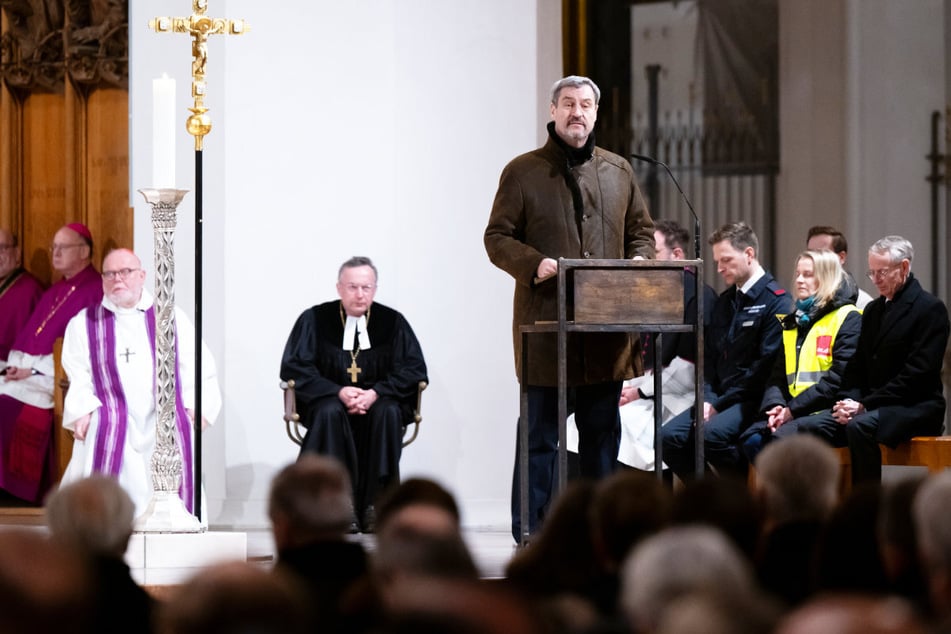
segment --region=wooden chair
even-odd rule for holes
[[[288,437],[298,446],[302,446],[303,440],[306,433],[297,411],[296,400],[295,381],[281,381],[280,385],[284,395],[284,420]],[[412,416],[404,422],[402,447],[404,448],[416,440],[422,419],[421,409],[422,394],[429,384],[425,381],[419,381],[415,406]],[[407,440],[407,435],[411,426],[414,427],[410,436]]]
[[[68,465],[72,454],[73,444],[73,436],[71,432],[63,428],[63,414],[65,398],[69,387],[69,380],[61,364],[63,338],[58,338],[54,344],[54,392],[53,396],[54,408],[52,439],[53,450],[52,459],[56,461],[57,471],[56,483],[59,482]]]

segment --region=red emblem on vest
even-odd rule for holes
[[[817,336],[816,355],[817,357],[826,358],[831,358],[832,354],[831,346],[832,342],[832,335],[823,335],[818,337]]]

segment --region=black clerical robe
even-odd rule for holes
[[[295,381],[298,411],[307,430],[301,452],[311,451],[336,457],[347,466],[353,483],[356,511],[361,514],[364,507],[372,503],[377,492],[388,483],[398,479],[403,425],[414,407],[419,382],[427,380],[427,371],[421,348],[411,327],[402,314],[382,304],[373,303],[366,318],[370,348],[354,353],[342,348],[344,319],[339,300],[317,305],[307,310],[298,318],[287,341],[281,364],[281,379]],[[366,415],[348,415],[337,395],[344,386],[374,389],[379,397]],[[360,370],[354,382],[348,370],[354,361]]]

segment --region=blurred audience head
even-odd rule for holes
[[[157,633],[162,634],[302,634],[310,631],[309,612],[303,589],[282,574],[272,574],[244,562],[231,562],[213,565],[198,572],[184,583],[173,590],[159,611]]]
[[[7,633],[53,634],[63,632],[92,632],[93,577],[86,557],[61,542],[52,541],[35,532],[22,529],[8,528],[0,531],[0,632]]]
[[[674,495],[672,513],[672,524],[677,525],[691,525],[698,524],[712,526],[721,530],[752,562],[761,530],[762,510],[754,498],[747,483],[734,478],[727,477],[711,478],[690,481]]]
[[[86,554],[122,558],[126,552],[133,529],[134,513],[134,503],[115,478],[107,475],[94,474],[86,478],[62,486],[50,494],[46,502],[46,517],[53,538]]]
[[[350,480],[347,471],[339,461],[331,457],[305,453],[295,462],[288,465],[277,474],[271,484],[268,510],[278,550],[324,539],[342,539],[348,528],[353,517]]]
[[[706,526],[670,527],[644,540],[630,553],[623,566],[620,607],[633,632],[654,632],[675,600],[688,595],[697,594],[713,597],[715,601],[730,600],[745,603],[752,600],[756,593],[755,580],[749,563],[734,545],[717,529]]]
[[[767,520],[774,524],[808,520],[823,520],[831,513],[838,499],[838,486],[840,470],[839,461],[835,450],[819,438],[806,434],[801,434],[775,442],[769,443],[756,457],[757,489],[761,496]]]
[[[602,480],[596,485],[590,511],[590,520],[593,543],[607,572],[617,573],[629,550],[644,538],[657,532],[669,523],[671,512],[671,495],[668,489],[650,473],[633,470],[621,470]]]
[[[902,598],[857,594],[832,594],[816,597],[785,616],[775,630],[775,634],[924,634],[927,630],[910,604]]]
[[[951,511],[951,471],[946,470],[928,477],[921,486],[913,502],[913,510],[919,551],[924,572],[927,579],[932,606],[935,612],[945,618],[951,617]]]

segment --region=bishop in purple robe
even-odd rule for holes
[[[43,294],[25,325],[14,340],[0,384],[0,488],[15,496],[33,503],[40,503],[55,479],[57,466],[52,455],[54,366],[53,349],[55,340],[63,336],[68,320],[82,309],[100,302],[103,294],[101,276],[91,264],[93,245],[91,233],[82,223],[70,223],[57,231],[51,249],[53,269],[63,276]]]
[[[31,315],[43,292],[43,286],[37,279],[21,267],[21,251],[15,235],[6,229],[0,229],[0,372],[7,365],[6,361],[13,343],[19,332]]]

